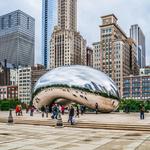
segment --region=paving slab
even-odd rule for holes
[[[0,150],[58,150],[94,150],[135,150],[133,149],[140,150],[149,150],[150,148],[150,133],[145,132],[133,131],[114,130],[92,129],[70,128],[64,127],[66,128],[60,128],[60,129],[52,127],[46,126],[27,125],[19,124],[9,125],[5,123],[0,123]]]

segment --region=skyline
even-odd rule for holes
[[[150,49],[149,51],[150,43],[149,44],[150,36],[150,28],[149,30],[150,15],[148,11],[150,7],[150,1],[148,0],[139,1],[135,0],[121,0],[123,1],[117,0],[94,0],[90,1],[84,0],[78,0],[78,11],[77,9],[78,17],[78,21],[77,19],[78,26],[78,30],[83,36],[87,41],[87,46],[92,46],[90,45],[94,42],[100,41],[100,30],[99,25],[101,25],[101,21],[100,17],[104,15],[110,14],[114,13],[118,19],[118,23],[119,25],[125,33],[129,36],[129,30],[130,26],[134,24],[138,24],[141,28],[146,38],[146,58],[147,65],[150,65]],[[35,53],[35,57],[36,63],[41,63],[41,37],[42,21],[41,23],[42,15],[42,1],[37,2],[37,0],[23,0],[21,1],[17,0],[13,0],[13,2],[10,6],[8,0],[1,0],[1,3],[0,16],[15,10],[19,9],[30,15],[35,18],[36,22],[35,27],[36,25]]]

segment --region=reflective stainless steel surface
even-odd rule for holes
[[[43,105],[49,104],[53,102],[54,99],[65,99],[78,103],[83,104],[91,108],[94,108],[96,101],[99,105],[99,109],[100,111],[109,112],[114,110],[118,107],[119,101],[119,95],[118,90],[115,84],[112,79],[102,72],[86,66],[73,65],[75,66],[70,66],[60,67],[55,69],[48,72],[39,79],[35,85],[33,94],[34,96],[33,103],[35,107],[39,108]]]

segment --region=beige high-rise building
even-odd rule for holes
[[[80,65],[85,65],[86,63],[86,42],[77,30],[77,0],[58,0],[58,26],[56,26],[53,32],[50,42],[50,64],[49,68],[52,69],[60,66],[69,65],[79,64]]]
[[[100,42],[94,42],[93,45],[93,68],[98,69],[96,70],[101,70],[100,61]]]
[[[120,91],[121,97],[123,93],[123,77],[126,76],[130,75],[132,72],[133,74],[137,71],[135,71],[136,67],[133,65],[136,65],[136,60],[134,60],[135,55],[136,55],[134,50],[133,43],[128,39],[126,35],[119,26],[118,27],[117,20],[118,20],[114,14],[109,14],[111,15],[102,16],[102,25],[100,26],[101,32],[101,38],[100,59],[101,61],[100,62],[102,71],[109,75],[116,83]],[[131,63],[131,59],[132,57],[132,61]]]
[[[58,0],[58,26],[63,30],[70,30],[77,31],[77,0]]]

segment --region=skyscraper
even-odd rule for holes
[[[33,65],[34,63],[34,56],[35,36],[35,19],[23,12],[19,10],[17,10],[15,11],[2,16],[0,16],[0,61],[4,61],[4,59],[7,59],[7,62],[15,65],[16,66],[20,65],[22,66]]]
[[[70,30],[77,31],[77,0],[58,0],[58,25],[61,29]]]
[[[49,52],[48,54],[50,46],[49,47],[49,42],[51,38],[51,37],[54,27],[57,23],[57,0],[42,0],[42,63],[47,69],[47,66],[49,62]]]
[[[68,65],[81,64],[85,64],[86,58],[86,42],[77,30],[77,0],[58,0],[58,26],[56,26],[53,32],[50,42],[50,66],[49,66],[51,69],[54,68],[61,66]]]
[[[117,23],[117,19],[118,20],[114,14],[109,14],[111,15],[102,16],[102,25],[100,26],[101,30],[101,37],[100,46],[101,44],[100,51],[100,58],[101,70],[110,76],[116,83],[120,91],[121,97],[123,94],[123,77],[126,76],[130,75],[130,73],[134,74],[135,73],[136,75],[137,71],[136,70],[137,66],[135,56],[136,58],[136,53],[134,47],[134,42],[127,38],[126,34],[123,31],[119,26]]]
[[[130,29],[130,36],[135,42],[136,43],[137,59],[139,67],[141,68],[145,67],[146,63],[146,59],[145,48],[145,37],[140,27],[136,24],[134,25],[132,25]]]

